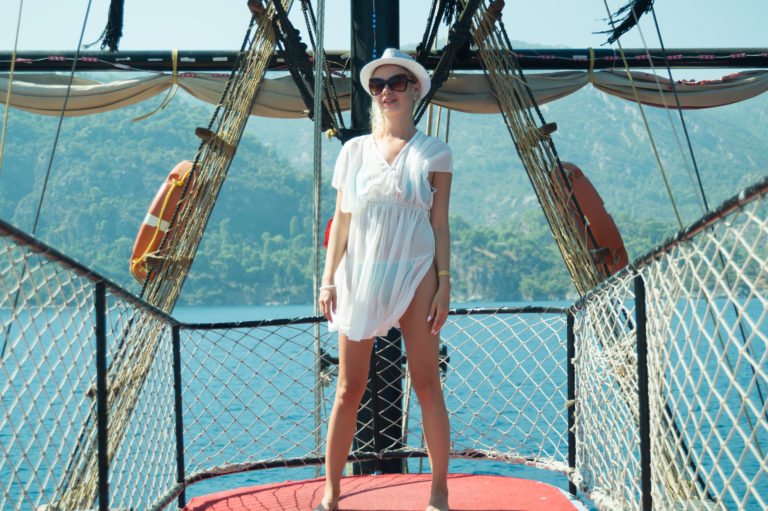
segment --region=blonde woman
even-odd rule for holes
[[[427,511],[448,511],[447,477],[450,446],[450,426],[441,387],[438,367],[439,333],[447,318],[450,298],[450,240],[448,210],[452,173],[451,150],[446,144],[417,130],[413,121],[414,105],[429,92],[431,83],[427,71],[403,51],[388,48],[380,58],[368,63],[360,73],[360,81],[372,97],[371,113],[372,133],[349,140],[342,149],[335,166],[332,184],[338,191],[319,299],[320,312],[329,320],[329,330],[339,332],[339,377],[326,440],[326,484],[323,499],[314,511],[337,510],[340,497],[340,481],[356,426],[356,414],[367,383],[369,363],[374,337],[385,335],[395,325],[402,331],[412,383],[420,405],[432,476],[431,493]]]

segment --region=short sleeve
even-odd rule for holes
[[[452,173],[452,154],[449,147],[446,151],[440,154],[433,159],[432,159],[430,167],[432,172],[445,172]]]
[[[435,138],[430,138],[429,145],[425,148],[423,156],[428,163],[428,168],[429,172],[445,172],[452,173],[452,155],[450,147],[445,143]]]
[[[351,143],[345,143],[342,147],[335,164],[332,181],[332,186],[338,190],[342,189],[346,180],[349,169],[349,154],[351,147]]]

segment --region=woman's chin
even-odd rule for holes
[[[385,116],[396,116],[401,115],[406,110],[403,108],[403,104],[398,102],[398,103],[387,104],[383,104],[381,108],[382,111]]]

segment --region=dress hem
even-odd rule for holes
[[[414,279],[418,282],[418,284],[409,297],[406,306],[398,313],[396,322],[388,326],[383,334],[377,334],[380,330],[378,327],[373,334],[367,337],[363,336],[354,339],[350,338],[348,331],[352,328],[347,328],[345,333],[342,327],[333,327],[331,322],[328,323],[328,330],[342,334],[347,336],[350,341],[356,342],[386,336],[391,328],[399,328],[399,323],[400,319],[412,302],[415,296],[416,290],[426,276],[428,271],[432,266],[431,261],[430,264],[425,265],[425,268],[420,271]],[[434,258],[434,254],[432,254],[432,259]]]

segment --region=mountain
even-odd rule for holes
[[[577,164],[591,180],[604,200],[607,210],[617,217],[647,218],[668,222],[675,231],[674,212],[637,105],[608,95],[587,86],[569,97],[542,106],[541,110],[546,122],[557,122],[558,128],[552,137],[560,159]],[[494,225],[529,209],[537,209],[535,195],[500,115],[475,115],[452,111],[448,140],[454,152],[454,182],[451,207],[452,213]],[[768,123],[768,93],[747,101],[713,109],[684,111],[684,115],[709,205],[713,207],[745,186],[768,173],[768,146],[765,142]],[[702,214],[692,182],[697,181],[677,112],[646,106],[644,110],[684,225],[692,222]],[[311,126],[302,127],[291,121],[278,121],[268,130],[259,130],[259,140],[275,148],[278,153],[287,155],[293,166],[310,172],[312,163]],[[332,162],[341,145],[335,141],[323,145],[326,172],[332,172]]]
[[[130,120],[154,109],[159,98],[128,108],[97,115],[64,119],[55,152],[51,157],[58,119],[11,110],[0,180],[0,217],[27,231],[32,230],[49,163],[53,161],[35,235],[137,293],[140,288],[127,271],[135,234],[158,187],[179,160],[193,158],[199,143],[193,128],[206,125],[214,108],[179,94],[169,107],[139,122]],[[181,297],[183,304],[309,303],[312,295],[312,124],[306,120],[250,119]],[[471,115],[452,112],[448,139],[454,153],[454,177],[451,202],[453,292],[455,300],[522,300],[563,298],[575,292],[500,115]],[[559,124],[553,138],[560,158],[576,163],[591,178],[622,233],[632,259],[678,230],[674,213],[636,105],[586,87],[570,97],[541,107],[545,120]],[[768,95],[719,109],[684,112],[710,208],[768,171],[768,146],[764,142],[768,119]],[[644,108],[684,225],[701,215],[690,176],[671,126],[683,137],[676,112]],[[332,213],[336,192],[328,185],[340,142],[323,139],[323,223]]]

